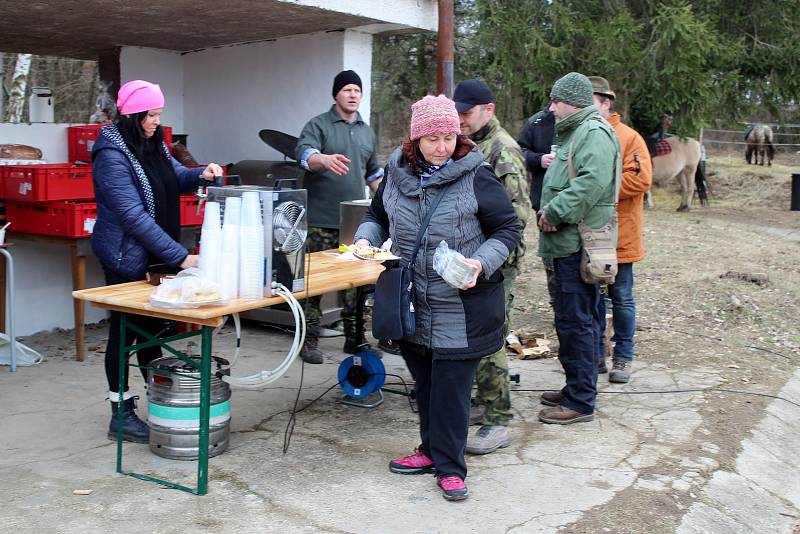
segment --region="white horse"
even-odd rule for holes
[[[681,139],[677,137],[670,137],[666,138],[672,150],[669,154],[653,157],[653,185],[662,185],[673,178],[677,179],[681,189],[681,202],[676,211],[689,211],[692,194],[695,188],[695,176],[701,155],[700,143],[692,138]],[[650,205],[648,198],[648,206]]]
[[[768,162],[767,165],[771,167],[771,162],[774,156],[773,133],[769,126],[761,124],[756,124],[747,132],[746,139],[747,146],[745,155],[747,163],[750,164],[752,159],[753,154],[755,154],[755,159],[752,163],[764,165],[765,154]]]

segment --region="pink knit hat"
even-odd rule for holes
[[[155,84],[142,80],[134,80],[124,84],[119,90],[117,102],[117,108],[122,115],[127,115],[164,107],[164,96],[159,86]]]
[[[412,141],[428,135],[445,134],[461,134],[459,117],[454,102],[443,95],[435,96],[428,95],[412,105],[412,112],[410,137]]]

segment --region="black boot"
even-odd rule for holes
[[[138,443],[149,443],[149,428],[146,423],[140,420],[134,411],[136,406],[135,399],[139,397],[132,397],[123,401],[122,426],[123,440]],[[117,440],[117,412],[119,403],[112,400],[111,403],[112,411],[112,415],[109,427],[108,438],[112,440]]]
[[[301,349],[300,356],[303,361],[310,364],[322,364],[324,359],[324,353],[319,349],[318,345],[319,327],[308,327],[307,328],[304,344]]]

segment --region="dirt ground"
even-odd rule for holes
[[[750,166],[732,156],[710,159],[711,205],[703,209],[696,201],[688,213],[675,212],[680,200],[677,183],[654,191],[655,208],[645,212],[645,233],[646,259],[635,266],[635,295],[637,310],[636,358],[674,369],[701,367],[717,368],[728,389],[772,394],[779,390],[800,363],[800,332],[796,326],[800,311],[800,212],[789,212],[791,172],[800,172],[800,167],[788,167],[776,162],[770,167]],[[709,395],[702,415],[719,448],[733,462],[738,445],[761,414],[768,398],[731,393]],[[537,235],[530,227],[526,233],[531,260],[526,262],[518,281],[513,328],[525,336],[552,334],[544,271],[535,255]],[[652,525],[645,517],[656,517],[677,505],[663,495],[645,494],[646,502],[641,502],[641,494],[633,490],[616,495],[621,506],[609,506],[590,513],[565,532],[597,532],[596,528],[629,519]],[[766,274],[768,281],[764,286],[740,279],[721,277],[730,271],[749,274]],[[668,518],[663,531],[672,531]]]
[[[709,437],[720,451],[715,455],[721,469],[732,468],[742,441],[763,414],[770,397],[780,390],[800,363],[800,332],[796,326],[800,311],[800,212],[788,211],[791,173],[800,169],[776,162],[772,167],[747,166],[741,157],[713,157],[709,162],[712,193],[710,207],[702,208],[696,202],[688,213],[675,212],[679,198],[676,184],[654,191],[655,208],[645,212],[646,259],[635,267],[637,315],[636,358],[643,366],[691,373],[694,368],[716,369],[726,390],[705,394],[701,411],[703,423],[698,432]],[[620,532],[674,532],[694,494],[638,491],[632,487],[616,494],[608,505],[589,510],[561,532],[609,532],[608,525],[627,525]],[[526,233],[529,252],[517,284],[513,328],[523,336],[553,336],[543,267],[536,256],[537,234],[531,226]],[[54,331],[21,339],[52,359],[73,358],[73,332]],[[104,325],[88,327],[89,350],[93,359],[101,359]],[[640,475],[679,476],[686,466],[666,464],[644,469]],[[745,275],[766,275],[766,283],[758,284],[739,277],[724,277],[730,270]],[[622,395],[645,392],[633,381]],[[517,425],[530,425],[521,412]],[[685,447],[696,447],[698,442],[689,440]],[[678,383],[662,391],[679,390]]]

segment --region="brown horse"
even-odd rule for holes
[[[745,156],[749,165],[755,152],[755,164],[764,165],[765,154],[769,163],[767,163],[770,167],[775,151],[773,143],[773,132],[769,126],[761,124],[755,124],[746,134],[745,138],[747,145]],[[759,161],[759,154],[760,156],[760,164]]]
[[[653,157],[653,185],[662,185],[673,178],[677,179],[681,189],[681,202],[676,211],[689,211],[692,194],[695,188],[695,176],[701,155],[700,145],[698,141],[692,138],[681,139],[677,137],[668,137],[666,140],[672,149],[669,154]]]

